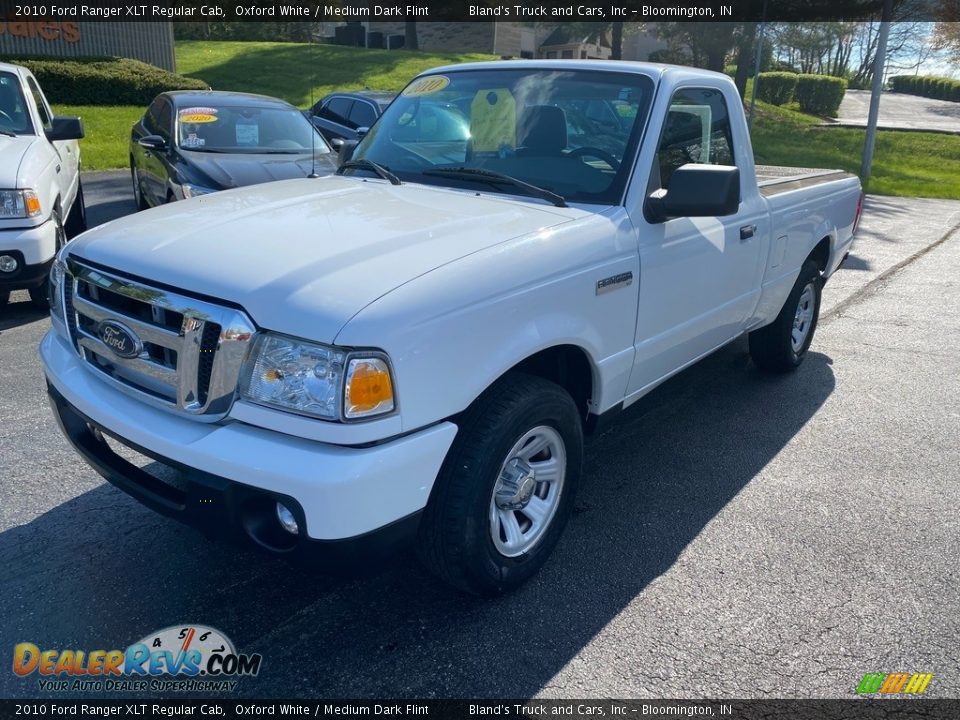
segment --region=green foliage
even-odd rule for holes
[[[890,77],[889,82],[890,89],[894,92],[916,95],[929,98],[960,102],[960,81],[949,78],[930,76],[912,76],[906,75]]]
[[[56,104],[95,105],[147,105],[160,92],[182,89],[208,89],[205,82],[181,76],[139,61],[121,58],[91,58],[76,60],[29,58],[12,60],[12,62],[25,66],[35,75],[49,101]]]
[[[757,89],[757,98],[772,105],[781,106],[793,100],[799,76],[795,73],[781,72],[760,73]]]
[[[917,197],[960,199],[960,136],[919,132],[878,131],[872,174],[867,190],[875,194]],[[866,131],[858,128],[823,127],[815,118],[786,109],[759,103],[751,132],[756,161],[761,164],[844,169],[855,174],[859,172]]]
[[[438,53],[422,51],[380,50],[317,44],[270,42],[223,42],[179,41],[176,46],[179,73],[204,81],[214,89],[258,93],[278,97],[298,106],[305,107],[329,92],[367,88],[376,90],[399,91],[420,72],[437,66],[464,62],[494,60],[497,56],[473,53]]]
[[[847,81],[842,78],[821,75],[801,74],[797,79],[795,94],[801,111],[807,113],[824,117],[835,117],[844,96],[847,86]]]

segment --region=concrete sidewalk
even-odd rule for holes
[[[925,131],[955,134],[960,134],[960,103],[944,101],[899,93],[885,92],[881,95],[878,128],[886,130]],[[837,122],[828,124],[848,127],[866,127],[867,123],[871,93],[865,90],[847,90],[838,112]]]
[[[865,292],[942,240],[960,225],[960,201],[931,199],[868,196],[865,202],[862,219],[851,254],[844,265],[830,280],[824,290],[821,307],[821,318],[840,311],[855,296]]]

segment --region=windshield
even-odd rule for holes
[[[33,134],[33,128],[28,109],[17,76],[8,72],[0,72],[0,131],[18,134]]]
[[[191,151],[231,153],[299,154],[309,153],[312,146],[318,154],[331,152],[328,145],[301,112],[291,107],[250,107],[229,105],[225,106],[183,107],[177,111],[177,143],[180,148]]]
[[[394,101],[357,148],[352,158],[376,162],[407,181],[517,194],[517,185],[497,184],[477,174],[435,172],[443,168],[475,168],[504,174],[560,195],[568,201],[611,204],[619,203],[647,113],[654,82],[643,75],[585,70],[521,69],[471,70],[424,76],[413,81]]]

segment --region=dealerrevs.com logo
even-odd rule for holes
[[[215,629],[198,625],[184,625],[167,627],[121,650],[42,649],[37,645],[25,641],[14,646],[13,673],[24,678],[37,676],[40,691],[121,691],[188,691],[229,692],[235,689],[238,677],[255,676],[259,673],[262,655],[238,653],[229,638]]]
[[[856,692],[861,695],[918,695],[923,694],[934,675],[926,673],[893,672],[895,673],[866,673],[857,688]]]

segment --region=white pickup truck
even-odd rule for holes
[[[33,303],[43,308],[47,306],[47,279],[54,256],[69,238],[86,230],[85,208],[80,180],[80,153],[77,141],[84,136],[79,117],[55,117],[36,79],[25,67],[0,62],[0,309],[5,305],[12,290],[29,289]]]
[[[107,479],[149,506],[214,535],[241,537],[277,554],[350,558],[415,542],[425,563],[441,577],[468,592],[490,594],[515,588],[539,568],[560,538],[581,480],[584,436],[667,378],[746,332],[755,365],[770,371],[791,371],[803,361],[816,328],[821,288],[849,252],[863,199],[857,178],[840,171],[756,169],[740,99],[727,76],[686,68],[625,62],[527,61],[446,66],[419,76],[401,94],[357,145],[345,144],[339,176],[285,181],[198,198],[103,225],[68,244],[52,267],[53,325],[40,348],[54,410],[64,432],[82,456]]]

